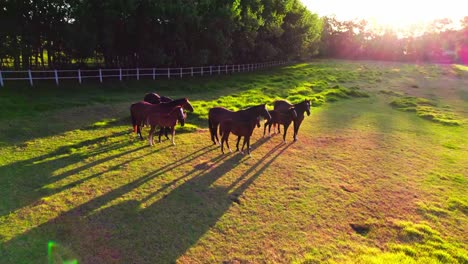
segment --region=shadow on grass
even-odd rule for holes
[[[27,205],[33,203],[42,197],[50,195],[74,186],[87,180],[99,176],[105,172],[101,172],[57,189],[43,189],[44,186],[57,182],[70,176],[116,158],[125,156],[142,149],[146,146],[134,147],[114,155],[106,156],[59,174],[54,174],[54,172],[76,163],[81,162],[87,158],[103,154],[112,151],[126,148],[133,142],[124,139],[110,143],[94,148],[90,148],[97,144],[105,143],[109,138],[116,137],[126,134],[126,132],[119,132],[90,140],[86,140],[73,145],[63,146],[48,154],[33,158],[12,163],[0,167],[0,188],[5,199],[0,205],[0,216],[7,214],[17,209]],[[82,149],[84,151],[76,151]]]
[[[233,197],[239,197],[291,144],[280,144],[274,147],[234,181],[229,187],[213,187],[213,183],[231,170],[244,156],[239,154],[225,155],[221,154],[208,161],[212,166],[199,165],[140,200],[129,200],[100,210],[101,207],[155,178],[173,169],[182,163],[195,159],[211,151],[220,149],[213,146],[205,147],[189,155],[183,157],[173,164],[169,164],[84,204],[3,244],[0,257],[12,263],[43,259],[45,258],[47,240],[58,241],[62,244],[68,246],[80,263],[173,263],[199,240],[223,215],[232,206],[243,206]],[[146,207],[142,207],[143,203],[147,202],[156,196],[162,197]],[[269,140],[264,139],[252,144],[253,150]],[[168,188],[177,182],[181,182],[176,188],[168,192]]]

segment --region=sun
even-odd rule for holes
[[[391,1],[359,0],[350,1],[334,0],[301,0],[311,12],[316,13],[321,16],[327,16],[334,15],[340,20],[364,19],[370,22],[372,26],[378,27],[390,27],[397,31],[407,30],[413,27],[428,27],[433,20],[448,18],[456,25],[464,16],[468,16],[468,5],[465,1],[457,0],[432,1],[428,0],[395,0]]]

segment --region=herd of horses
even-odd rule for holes
[[[294,141],[297,141],[297,135],[301,124],[304,119],[304,114],[310,115],[310,100],[305,100],[296,104],[292,104],[285,100],[278,100],[274,102],[274,110],[267,110],[266,104],[261,104],[237,111],[232,111],[223,107],[214,107],[209,110],[208,118],[208,122],[211,139],[213,143],[221,146],[222,153],[224,153],[224,143],[231,153],[228,140],[231,133],[237,136],[236,150],[239,151],[240,138],[244,137],[241,153],[245,148],[250,156],[250,138],[255,127],[261,127],[260,122],[261,118],[265,119],[263,136],[265,136],[267,126],[268,128],[268,134],[271,135],[271,127],[273,126],[273,133],[281,133],[280,129],[280,125],[284,125],[283,141],[286,141],[287,131],[292,122],[294,131],[293,136]],[[130,108],[131,118],[134,131],[143,140],[141,129],[145,125],[150,126],[150,130],[148,138],[150,146],[154,146],[154,133],[157,127],[159,127],[159,133],[158,142],[161,142],[161,137],[164,133],[167,140],[169,131],[172,136],[171,141],[174,146],[175,127],[178,122],[183,126],[187,116],[184,110],[193,112],[194,110],[190,102],[187,98],[173,99],[153,93],[147,93],[144,97],[142,101],[132,104]],[[218,128],[221,139],[219,141],[218,132]]]

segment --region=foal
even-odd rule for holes
[[[232,131],[233,134],[238,136],[236,147],[236,151],[239,151],[239,143],[242,136],[244,137],[243,146],[242,144],[241,154],[245,146],[247,143],[247,151],[250,157],[250,138],[256,125],[259,129],[260,126],[260,119],[258,116],[257,118],[248,120],[238,121],[237,122],[231,119],[223,120],[220,124],[220,136],[222,136],[221,141],[221,150],[223,154],[224,152],[223,143],[226,142],[226,145],[230,152],[232,152],[229,146],[228,141],[229,135]]]
[[[183,127],[185,123],[186,114],[183,112],[183,108],[178,106],[168,113],[159,113],[148,115],[147,122],[151,127],[149,134],[149,142],[150,146],[153,146],[154,142],[153,136],[156,126],[165,127],[170,127],[172,136],[172,144],[175,145],[174,139],[175,133],[175,125],[179,122]]]
[[[263,136],[265,136],[266,130],[267,125],[269,134],[268,134],[270,137],[271,126],[273,125],[274,132],[276,135],[276,126],[278,126],[278,132],[280,133],[279,129],[280,125],[284,125],[284,130],[283,141],[286,142],[286,138],[287,130],[292,121],[297,118],[297,114],[294,107],[291,108],[285,112],[281,112],[277,110],[273,110],[269,111],[270,115],[271,115],[272,119],[264,123],[264,131]]]

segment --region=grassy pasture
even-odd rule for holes
[[[329,60],[294,65],[261,72],[211,78],[172,80],[90,83],[80,86],[72,82],[56,87],[50,82],[31,88],[25,83],[7,83],[0,93],[0,263],[60,263],[61,259],[76,259],[80,263],[417,263],[467,263],[468,164],[467,159],[468,73],[463,66],[334,61]],[[261,103],[271,103],[280,97],[296,102],[309,97],[314,105],[311,115],[306,117],[299,133],[299,141],[294,144],[290,130],[284,145],[280,137],[262,138],[263,128],[254,131],[252,158],[236,153],[222,155],[219,148],[211,144],[206,125],[208,108],[221,105],[235,110]],[[195,108],[195,113],[189,113],[186,126],[177,128],[175,147],[167,139],[153,148],[130,132],[129,105],[141,99],[149,90],[173,97],[189,97]]]

